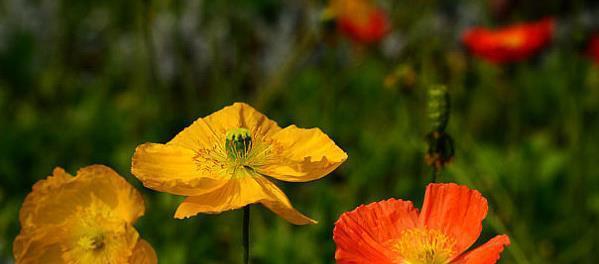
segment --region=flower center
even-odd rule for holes
[[[400,255],[399,263],[404,264],[445,264],[449,263],[454,252],[453,248],[455,244],[454,240],[450,238],[439,230],[418,228],[414,228],[403,231],[399,239],[393,242],[393,250]]]
[[[249,130],[245,128],[236,128],[226,131],[226,141],[225,145],[228,157],[234,160],[242,159],[245,158],[250,151],[252,147],[252,140],[251,135]]]
[[[139,236],[133,227],[118,215],[114,209],[92,194],[90,202],[84,206],[78,207],[74,213],[65,220],[65,224],[61,231],[67,236],[61,243],[62,255],[66,263],[87,263],[91,264],[98,263],[126,263]]]
[[[198,167],[199,171],[216,175],[235,178],[256,175],[262,167],[272,164],[280,155],[281,149],[273,140],[258,134],[252,135],[247,128],[233,128],[226,131],[224,145],[221,139],[209,148],[204,148],[197,150],[194,160]]]
[[[95,251],[103,249],[105,245],[105,241],[104,236],[101,232],[97,234],[88,236],[83,236],[79,239],[78,244],[80,246],[85,249],[91,250]]]

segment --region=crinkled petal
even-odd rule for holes
[[[74,179],[71,175],[65,172],[63,168],[58,167],[53,170],[53,175],[46,178],[35,183],[32,188],[32,192],[27,195],[19,213],[19,218],[22,229],[32,228],[49,220],[55,222],[59,222],[65,219],[59,214],[51,215],[50,219],[47,217],[40,219],[37,215],[40,204],[47,200],[48,194],[56,193],[59,188],[70,181]]]
[[[150,244],[146,241],[142,239],[139,239],[134,249],[133,248],[133,253],[129,261],[130,264],[157,264],[157,256],[154,250]]]
[[[199,213],[217,214],[229,210],[237,209],[250,204],[259,203],[263,204],[288,221],[295,224],[303,224],[314,223],[315,221],[303,215],[293,208],[284,193],[273,184],[261,176],[255,174],[243,173],[245,174],[231,180],[218,190],[198,196],[187,197],[179,206],[175,214],[175,218],[185,218],[193,216]]]
[[[419,226],[439,230],[448,235],[456,241],[453,258],[462,253],[472,245],[478,238],[482,229],[482,221],[485,217],[487,213],[487,201],[478,191],[469,189],[468,187],[450,183],[446,184],[429,184],[427,187],[422,209],[419,216]]]
[[[315,180],[325,176],[331,172],[347,159],[347,154],[340,148],[325,134],[319,128],[307,129],[298,128],[293,125],[283,129],[272,136],[273,145],[278,150],[272,161],[258,169],[261,174],[267,175],[283,181],[300,182]]]
[[[353,211],[344,213],[336,223],[333,233],[333,238],[337,246],[335,257],[338,263],[392,263],[399,258],[390,247],[389,242],[398,237],[403,230],[413,228],[417,225],[418,215],[418,210],[408,201],[389,199],[389,200],[377,202],[366,205],[359,206]]]
[[[76,178],[82,183],[76,191],[89,197],[93,196],[98,198],[103,202],[110,207],[111,211],[116,213],[129,223],[133,223],[144,214],[145,208],[144,201],[140,193],[122,177],[109,167],[102,165],[92,165],[78,170]]]
[[[192,150],[176,145],[147,143],[138,146],[132,159],[132,174],[142,181],[144,186],[158,191],[187,196],[200,195],[214,190],[220,187],[224,184],[223,177],[217,171],[197,162],[195,158],[197,154]]]
[[[37,264],[42,258],[45,263],[64,263],[62,256],[62,250],[59,242],[65,240],[67,235],[63,232],[55,232],[56,229],[45,229],[41,230],[35,229],[22,229],[13,242],[13,255],[16,263],[23,264]]]
[[[13,244],[13,254],[15,259],[15,263],[24,264],[35,264],[40,263],[40,259],[45,261],[42,263],[55,264],[60,264],[65,262],[62,258],[62,252],[59,243],[48,244],[42,240],[31,240],[31,238],[25,237],[18,235]]]
[[[510,241],[508,235],[498,235],[479,247],[467,252],[455,260],[453,263],[460,264],[494,264],[500,259],[500,255],[503,250],[505,246],[510,246]]]
[[[144,203],[140,194],[124,179],[111,169],[102,165],[93,165],[81,169],[75,178],[70,176],[60,168],[54,169],[54,175],[45,180],[40,181],[34,185],[33,190],[26,198],[20,211],[20,221],[23,229],[36,228],[61,224],[71,215],[75,212],[75,208],[88,206],[93,196],[99,198],[126,221],[132,223],[144,213]]]
[[[253,138],[258,139],[269,137],[281,129],[276,122],[272,121],[252,107],[244,103],[236,103],[226,107],[206,117],[197,119],[193,124],[186,128],[178,134],[170,141],[166,144],[173,144],[182,146],[193,150],[197,150],[211,148],[216,144],[225,144],[225,137],[227,130],[235,128],[247,128],[250,132]]]

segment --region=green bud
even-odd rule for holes
[[[432,131],[444,131],[446,128],[449,120],[450,104],[449,94],[445,85],[435,85],[430,87],[428,91],[428,116],[430,123]]]

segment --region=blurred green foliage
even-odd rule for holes
[[[136,145],[146,142],[165,142],[194,120],[237,101],[247,101],[283,126],[320,127],[350,154],[347,163],[323,180],[302,184],[279,183],[299,210],[321,222],[313,226],[293,226],[259,206],[252,213],[251,252],[253,263],[333,263],[334,245],[331,228],[340,214],[359,205],[392,197],[413,200],[419,207],[431,172],[424,163],[426,124],[426,87],[440,83],[446,84],[452,96],[452,112],[447,130],[456,141],[456,158],[439,180],[470,185],[487,197],[491,208],[479,243],[498,233],[509,233],[513,244],[503,253],[502,263],[595,263],[599,245],[599,175],[597,164],[599,147],[599,69],[581,55],[580,46],[593,23],[584,19],[596,17],[597,9],[584,1],[513,4],[512,11],[499,10],[485,1],[391,1],[380,1],[392,19],[393,31],[380,44],[364,47],[342,38],[331,23],[319,20],[325,1],[210,1],[192,0],[90,1],[0,0],[0,263],[10,262],[12,241],[19,232],[18,209],[34,182],[49,175],[56,165],[72,173],[84,166],[100,162],[114,168],[145,195],[147,211],[136,225],[141,235],[155,247],[161,263],[239,263],[241,259],[241,210],[177,221],[172,216],[182,197],[147,190],[130,173],[130,159]],[[460,45],[459,35],[467,27],[475,24],[496,25],[548,16],[558,16],[558,30],[553,45],[534,59],[514,65],[495,66],[470,57]]]

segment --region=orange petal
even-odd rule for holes
[[[497,262],[500,258],[500,254],[503,250],[505,246],[510,246],[510,241],[508,235],[498,235],[479,247],[472,250],[464,254],[457,259],[451,263],[464,264],[493,264]]]
[[[418,210],[408,201],[389,199],[389,200],[377,202],[366,205],[359,206],[353,211],[344,213],[336,223],[333,233],[333,237],[337,246],[335,257],[338,263],[393,263],[399,257],[394,254],[388,243],[399,236],[402,231],[406,229],[415,227],[418,219]]]
[[[147,143],[138,146],[132,159],[132,174],[142,181],[144,186],[158,191],[181,195],[186,195],[190,196],[203,194],[214,190],[222,186],[225,182],[217,172],[209,170],[203,170],[194,159],[196,153],[189,149],[175,145]]]
[[[234,128],[247,128],[250,132],[253,138],[258,139],[270,136],[281,129],[275,122],[269,119],[264,115],[245,103],[235,103],[206,117],[197,119],[193,124],[186,128],[178,134],[167,144],[176,144],[194,150],[211,148],[216,144],[225,144],[225,135],[227,130]]]
[[[142,239],[139,239],[134,249],[133,248],[133,253],[129,260],[129,264],[157,264],[157,256],[154,250],[150,244],[146,241]]]
[[[273,143],[280,151],[273,159],[275,160],[257,170],[262,174],[267,175],[281,180],[295,182],[304,182],[318,179],[330,173],[347,159],[347,154],[341,149],[325,134],[319,128],[307,129],[298,128],[293,125],[283,129],[272,136]]]
[[[455,251],[455,256],[459,255],[472,245],[478,238],[482,229],[482,221],[485,217],[488,209],[486,200],[477,190],[471,190],[467,187],[451,183],[447,184],[429,184],[427,187],[422,209],[418,221],[419,226],[440,230],[447,234],[456,240]]]
[[[296,224],[302,224],[313,223],[314,221],[304,216],[292,207],[284,193],[273,184],[261,176],[253,174],[247,173],[230,181],[218,190],[198,196],[187,197],[179,206],[175,214],[175,218],[185,218],[193,216],[199,213],[217,214],[229,210],[237,209],[249,204],[258,203],[262,203],[281,216],[290,222]]]

